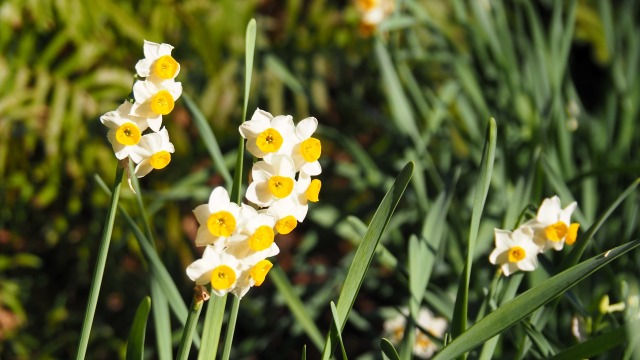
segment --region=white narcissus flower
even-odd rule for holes
[[[296,183],[295,178],[295,169],[293,161],[288,155],[276,155],[271,159],[271,163],[264,161],[259,161],[254,164],[252,170],[252,181],[249,185],[246,192],[246,199],[261,207],[266,207],[271,205],[274,201],[288,197],[292,194]]]
[[[273,202],[270,207],[263,211],[274,217],[276,221],[275,226],[277,233],[282,234],[287,234],[297,227],[297,223],[303,221],[308,211],[308,205],[302,205],[300,202],[300,196],[290,196]]]
[[[139,77],[151,77],[155,80],[159,81],[173,79],[177,76],[180,70],[180,64],[170,55],[174,47],[168,44],[163,43],[161,44],[145,40],[143,48],[145,58],[138,61],[135,67]]]
[[[243,204],[242,210],[250,209],[255,213],[250,217],[246,218],[244,222],[237,227],[235,232],[228,240],[228,246],[234,248],[227,250],[239,259],[243,259],[253,254],[253,253],[262,251],[269,248],[274,242],[275,233],[273,229],[275,224],[275,218],[265,213],[258,213],[255,209]],[[243,215],[247,213],[243,210]]]
[[[168,115],[173,109],[176,101],[182,94],[182,84],[173,80],[166,80],[158,82],[149,80],[137,80],[133,87],[133,93],[135,100],[131,110],[132,115],[140,116],[149,118],[149,125],[152,130],[159,131],[162,119],[162,115]]]
[[[139,178],[143,177],[154,169],[162,169],[168,165],[171,160],[171,153],[175,152],[173,144],[170,141],[166,128],[162,128],[162,130],[156,133],[152,133],[144,135],[132,151],[130,155],[132,160],[138,164],[134,171],[135,176]]]
[[[243,266],[243,270],[239,276],[238,281],[232,292],[240,299],[246,294],[251,287],[256,286],[261,286],[265,279],[269,271],[273,265],[266,257],[273,256],[277,254],[280,251],[274,243],[271,247],[278,250],[276,251],[270,249],[264,250],[264,254],[261,260],[253,262],[248,266]]]
[[[295,133],[299,141],[293,148],[292,155],[296,169],[309,175],[314,176],[319,175],[322,170],[318,160],[321,154],[321,143],[319,139],[312,137],[318,126],[318,121],[313,116],[300,121],[296,126]]]
[[[417,326],[415,330],[415,341],[413,349],[413,354],[417,357],[425,359],[430,359],[438,349],[438,345],[431,340],[431,337],[442,338],[448,325],[446,319],[440,317],[436,317],[431,311],[425,308],[421,308],[418,313]],[[384,333],[392,343],[399,344],[404,336],[407,321],[408,312],[406,308],[396,316],[385,321],[383,325]]]
[[[188,277],[198,285],[205,285],[211,282],[212,292],[221,297],[234,289],[237,283],[237,280],[241,272],[241,263],[231,255],[224,252],[219,252],[212,246],[206,246],[202,258],[195,261],[187,267],[186,272]]]
[[[434,316],[432,312],[425,308],[421,308],[418,313],[417,326],[429,333],[426,334],[417,328],[413,352],[417,357],[425,359],[431,358],[438,349],[438,345],[431,340],[430,336],[442,339],[441,338],[443,337],[448,325],[446,319]]]
[[[234,232],[239,224],[239,219],[240,208],[236,203],[231,202],[228,194],[225,188],[221,187],[216,187],[211,193],[208,204],[204,204],[196,207],[193,211],[200,226],[197,232],[195,243],[197,246],[214,245],[215,249],[220,252],[226,247],[226,241]]]
[[[527,226],[521,226],[512,232],[507,230],[497,229],[494,230],[496,247],[489,256],[489,260],[493,264],[501,266],[503,273],[507,276],[518,270],[527,271],[532,271],[536,269],[538,264],[537,256],[540,251],[540,247],[533,241],[533,232],[531,228]]]
[[[247,139],[246,148],[255,157],[263,159],[270,163],[273,156],[278,153],[289,154],[295,141],[294,128],[292,117],[283,115],[274,117],[269,113],[263,110],[257,109],[252,116],[251,120],[245,122],[239,127],[239,131],[242,136]]]
[[[561,203],[558,195],[544,200],[537,212],[536,218],[529,221],[524,224],[532,229],[534,233],[534,239],[540,247],[542,252],[552,248],[557,251],[562,250],[564,244],[571,245],[576,241],[579,224],[570,222],[572,213],[577,208],[577,203],[573,202],[563,209],[561,207]]]
[[[130,155],[132,151],[142,138],[142,133],[148,126],[147,118],[136,116],[128,114],[132,104],[126,101],[119,106],[117,110],[108,112],[100,117],[100,121],[109,128],[107,135],[108,140],[111,144],[117,158],[121,160]]]

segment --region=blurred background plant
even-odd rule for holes
[[[142,39],[172,44],[183,69],[178,79],[209,120],[230,169],[234,162],[241,112],[245,25],[252,16],[258,20],[258,35],[250,104],[276,114],[318,117],[324,145],[321,201],[310,214],[312,220],[279,240],[282,251],[277,260],[321,330],[328,329],[332,317],[326,304],[336,297],[363,227],[400,169],[409,160],[417,162],[414,177],[382,241],[384,245],[368,274],[342,339],[350,355],[377,358],[384,315],[378,308],[406,306],[411,293],[407,250],[410,236],[435,246],[425,300],[427,306],[450,321],[459,277],[464,267],[468,229],[487,119],[496,117],[498,129],[496,161],[480,231],[470,291],[470,319],[480,318],[488,309],[482,298],[496,270],[487,262],[494,227],[512,228],[523,208],[557,192],[565,204],[577,199],[579,206],[576,216],[586,230],[640,173],[639,147],[640,61],[640,6],[634,0],[526,1],[396,1],[394,12],[369,37],[360,31],[358,8],[351,1],[204,1],[115,1],[5,0],[0,7],[0,359],[73,358],[108,198],[96,185],[93,174],[111,180],[115,160],[97,117],[117,107],[131,87],[133,66],[141,56]],[[183,270],[198,254],[193,245],[197,224],[190,211],[206,199],[213,186],[222,184],[188,111],[181,101],[166,124],[176,149],[170,168],[142,181],[161,256],[186,300],[192,285]],[[148,274],[137,244],[126,227],[116,226],[89,350],[89,359],[112,359],[123,352],[130,323],[138,303],[149,292]],[[298,358],[303,344],[312,344],[270,281],[243,299],[236,332],[234,358]],[[575,343],[570,330],[573,315],[597,318],[599,301],[607,293],[613,303],[638,293],[637,274],[640,256],[637,251],[610,266],[611,272],[591,278],[572,290],[575,302],[560,302],[561,316],[548,320],[543,337],[554,352]],[[638,194],[632,193],[602,228],[585,257],[638,237]],[[515,354],[532,331],[521,324],[496,347],[496,357]],[[622,321],[622,313],[597,320],[588,332],[594,336]],[[528,286],[540,283],[548,274],[541,269],[525,277]],[[552,275],[562,255],[549,256],[547,269]],[[124,192],[122,204],[135,214],[131,193]],[[546,357],[538,342],[532,356]]]

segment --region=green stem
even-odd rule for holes
[[[186,360],[188,357],[199,316],[203,305],[203,300],[197,296],[194,296],[185,325],[182,336],[177,355],[177,359],[182,360]]]
[[[106,261],[115,218],[122,181],[124,171],[124,167],[119,164],[117,168],[111,199],[111,201],[99,248],[96,266],[92,279],[89,298],[84,320],[76,359],[80,360],[85,358],[87,348],[92,324],[94,317],[98,299]]]
[[[226,337],[225,340],[225,344],[223,352],[222,360],[228,360],[229,358],[235,329],[239,306],[240,300],[237,296],[233,296],[233,302],[228,324]]]

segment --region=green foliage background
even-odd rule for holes
[[[245,24],[254,16],[259,26],[249,110],[259,107],[271,113],[318,117],[323,145],[322,201],[310,209],[310,218],[292,234],[279,240],[282,253],[276,257],[321,330],[328,329],[332,317],[327,304],[336,298],[360,231],[353,215],[366,223],[393,179],[408,160],[417,162],[413,180],[382,241],[386,248],[371,267],[342,338],[350,354],[376,357],[385,307],[404,306],[408,298],[407,271],[409,234],[428,240],[432,234],[423,232],[428,213],[440,211],[439,194],[452,195],[449,210],[440,218],[441,233],[425,304],[450,320],[459,277],[464,267],[468,229],[487,119],[495,117],[498,129],[496,161],[480,231],[470,290],[471,318],[486,311],[481,299],[495,272],[487,260],[494,227],[512,228],[523,208],[558,193],[565,204],[577,199],[580,208],[575,217],[586,230],[640,173],[639,147],[640,51],[639,5],[632,1],[401,1],[394,16],[372,38],[360,35],[356,8],[348,1],[207,1],[203,0],[163,1],[5,0],[0,5],[0,357],[4,359],[73,358],[108,200],[94,180],[94,173],[110,182],[117,164],[98,116],[116,108],[131,88],[136,60],[142,57],[142,39],[172,44],[182,70],[178,79],[209,120],[231,171],[249,171],[233,168],[242,108]],[[213,186],[222,184],[184,104],[180,102],[165,122],[177,151],[170,166],[141,180],[162,257],[188,304],[192,285],[183,270],[199,253],[192,243],[197,226],[190,210],[206,200]],[[122,354],[137,305],[149,293],[148,272],[132,234],[117,221],[88,355],[92,359],[114,358]],[[242,300],[233,358],[298,358],[303,345],[311,343],[270,281]],[[572,314],[592,315],[604,293],[617,302],[638,291],[637,275],[640,256],[637,250],[574,290],[579,302],[562,301],[558,310],[567,314],[551,321],[544,332],[556,350],[573,344],[568,327]],[[633,193],[607,222],[586,252],[590,255],[638,237],[638,193]],[[495,356],[512,355],[526,332],[520,327],[504,341]],[[525,285],[537,285],[548,275],[541,269],[525,277]],[[132,193],[123,191],[122,204],[136,214]],[[548,258],[550,274],[560,262],[560,253]],[[606,318],[594,335],[620,321]],[[532,356],[545,357],[538,348]],[[182,330],[174,323],[177,338]]]

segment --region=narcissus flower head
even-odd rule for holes
[[[201,205],[195,208],[193,212],[200,226],[198,229],[195,242],[197,246],[214,245],[218,251],[222,251],[226,246],[226,241],[234,232],[239,224],[240,207],[235,203],[231,202],[228,194],[225,188],[221,187],[216,187],[211,193],[208,204]]]
[[[161,44],[145,40],[143,48],[145,58],[138,61],[135,67],[139,77],[152,77],[156,82],[175,78],[179,74],[180,68],[180,64],[170,55],[174,47],[168,44],[163,43]]]
[[[130,155],[132,159],[137,165],[134,171],[135,176],[139,178],[143,177],[155,169],[162,169],[168,165],[171,160],[171,153],[175,152],[173,144],[170,141],[166,128],[162,128],[160,132],[143,135],[138,145],[132,151]]]
[[[173,109],[175,105],[175,101],[182,95],[182,84],[173,80],[154,81],[150,80],[137,80],[133,87],[133,92],[135,100],[131,110],[132,115],[140,116],[149,118],[150,126],[154,131],[158,131],[161,124],[162,116],[170,113]]]
[[[107,135],[108,140],[111,144],[117,158],[121,160],[129,156],[135,147],[141,140],[143,131],[149,126],[146,118],[132,115],[130,115],[128,111],[132,105],[126,101],[116,109],[118,110],[108,112],[100,117],[100,121],[109,128]]]
[[[282,199],[291,195],[296,185],[295,176],[295,167],[292,159],[286,155],[276,155],[271,159],[271,163],[264,161],[257,162],[253,165],[252,172],[253,181],[249,184],[246,194],[246,199],[261,207],[269,206],[278,199]]]
[[[571,223],[571,215],[578,205],[574,201],[562,210],[560,200],[558,196],[553,197],[545,199],[538,210],[536,217],[524,224],[532,229],[534,233],[534,239],[541,249],[541,252],[551,248],[558,251],[562,249],[565,243],[569,245],[573,244],[576,240],[579,227],[579,223]]]
[[[287,115],[274,116],[263,110],[257,109],[250,120],[243,123],[239,128],[240,133],[247,141],[246,148],[251,154],[268,162],[277,154],[288,154],[295,141],[294,128],[292,117]]]
[[[237,283],[238,278],[241,273],[241,265],[239,261],[231,255],[224,252],[218,251],[212,246],[206,246],[202,258],[195,261],[187,267],[186,272],[188,277],[198,285],[205,285],[211,282],[212,292],[221,297],[234,289]]]
[[[538,264],[537,256],[540,251],[540,247],[534,242],[532,229],[526,226],[522,226],[513,231],[494,229],[496,247],[489,256],[490,263],[500,265],[505,276],[509,276],[514,272],[518,270],[527,271],[532,271],[536,269]]]

